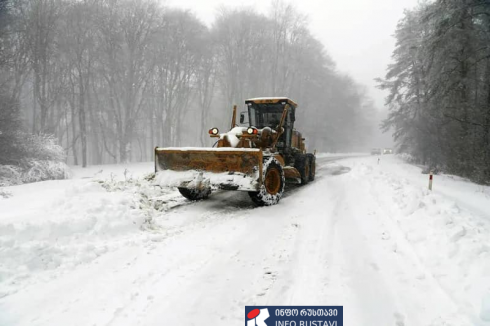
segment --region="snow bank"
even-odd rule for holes
[[[11,291],[9,284],[22,283],[34,273],[54,269],[60,267],[69,268],[79,264],[91,261],[110,249],[107,240],[114,237],[119,237],[137,232],[145,220],[144,214],[139,210],[135,208],[131,194],[121,193],[109,193],[99,184],[91,182],[68,188],[62,197],[47,205],[41,211],[29,213],[33,218],[17,222],[13,219],[0,219],[0,285],[0,297],[7,295]]]
[[[483,191],[481,186],[456,179],[450,176],[437,176],[434,181],[434,191],[428,191],[428,176],[420,173],[420,168],[402,163],[401,159],[391,156],[382,156],[379,166],[374,160],[366,159],[366,163],[357,163],[351,173],[351,177],[365,178],[371,185],[371,191],[380,203],[383,210],[387,210],[402,231],[405,237],[415,249],[419,258],[451,299],[458,303],[461,313],[470,316],[481,316],[482,321],[489,317],[490,273],[490,187]]]
[[[186,200],[173,189],[162,189],[153,185],[153,180],[141,178],[129,178],[117,175],[108,179],[49,181],[9,187],[0,200],[0,298],[13,294],[31,283],[47,278],[55,278],[79,265],[90,263],[105,253],[117,250],[121,244],[142,241],[146,238],[141,236],[142,231],[152,228],[152,218],[160,212],[182,203]]]

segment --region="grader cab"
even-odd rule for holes
[[[165,185],[176,186],[182,195],[191,200],[207,199],[213,189],[247,191],[253,201],[260,206],[277,204],[283,195],[286,182],[298,183],[303,185],[315,179],[315,155],[306,151],[301,133],[294,129],[295,115],[297,104],[288,98],[256,98],[244,101],[248,108],[248,127],[237,126],[236,119],[237,115],[236,106],[234,107],[231,128],[228,132],[222,133],[216,127],[209,130],[210,137],[218,139],[214,148],[155,148],[155,167],[158,182]],[[240,116],[240,123],[245,123],[246,113]]]

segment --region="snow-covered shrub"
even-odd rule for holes
[[[58,145],[57,140],[54,136],[41,134],[37,135],[29,134],[25,139],[23,144],[25,152],[27,152],[26,159],[22,160],[22,164],[24,171],[22,178],[23,182],[33,182],[56,179],[65,179],[69,177],[69,168],[64,162],[66,156],[62,147]]]
[[[68,167],[64,162],[48,160],[29,160],[27,164],[27,168],[22,175],[22,182],[27,183],[42,181],[47,180],[54,180],[65,179],[69,177],[70,171]]]
[[[0,186],[8,186],[18,184],[25,182],[31,182],[52,179],[60,179],[68,177],[68,169],[65,163],[65,154],[63,148],[57,144],[57,140],[54,136],[43,134],[31,134],[23,129],[20,114],[20,110],[19,101],[12,97],[8,88],[5,88],[0,85]]]
[[[408,163],[416,163],[417,161],[417,160],[413,155],[406,153],[400,153],[396,155],[401,158],[403,160]]]
[[[22,144],[23,149],[27,158],[35,160],[44,161],[52,161],[59,162],[65,160],[65,154],[63,148],[57,143],[57,139],[53,135],[37,134],[24,134]]]
[[[19,166],[9,165],[0,165],[0,186],[7,186],[16,185],[22,183],[22,170]]]
[[[8,198],[12,196],[12,193],[11,193],[5,190],[1,189],[0,190],[0,198]]]
[[[430,174],[428,173],[438,174],[444,171],[444,169],[439,165],[435,165],[428,163],[425,164],[418,159],[414,156],[408,153],[400,153],[396,155],[406,162],[412,164],[418,165],[422,168],[421,173],[424,174]]]
[[[57,139],[53,136],[41,134],[36,135],[18,131],[13,138],[11,136],[11,148],[15,148],[15,150],[9,150],[5,158],[5,162],[0,161],[0,186],[7,186],[25,183],[57,179],[64,179],[69,177],[69,167],[64,163],[65,155],[63,148],[57,144]]]

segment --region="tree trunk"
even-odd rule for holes
[[[82,166],[83,168],[87,167],[87,139],[86,122],[85,99],[85,88],[82,73],[80,69],[79,70],[79,116],[80,138],[81,142],[82,152],[81,151],[82,157]]]

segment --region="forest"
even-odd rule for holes
[[[350,77],[340,72],[324,47],[309,31],[307,18],[291,5],[280,1],[272,2],[269,13],[265,15],[248,8],[220,8],[212,26],[206,26],[190,11],[167,7],[157,0],[1,0],[0,52],[0,166],[20,165],[29,168],[38,160],[63,159],[66,163],[80,166],[137,161],[151,161],[154,146],[212,146],[207,132],[210,127],[229,128],[233,104],[245,111],[244,100],[251,97],[274,96],[288,96],[299,104],[297,126],[307,137],[309,147],[322,151],[358,150],[365,146],[366,137],[372,131],[374,106],[365,89]],[[33,155],[37,147],[47,147],[49,151]]]
[[[423,3],[413,10],[407,10],[396,31],[397,46],[393,53],[393,60],[384,79],[378,79],[379,87],[390,91],[387,100],[390,110],[389,116],[383,123],[384,130],[393,130],[401,151],[411,154],[417,162],[426,165],[432,169],[462,176],[483,184],[490,184],[490,0],[438,0]]]

